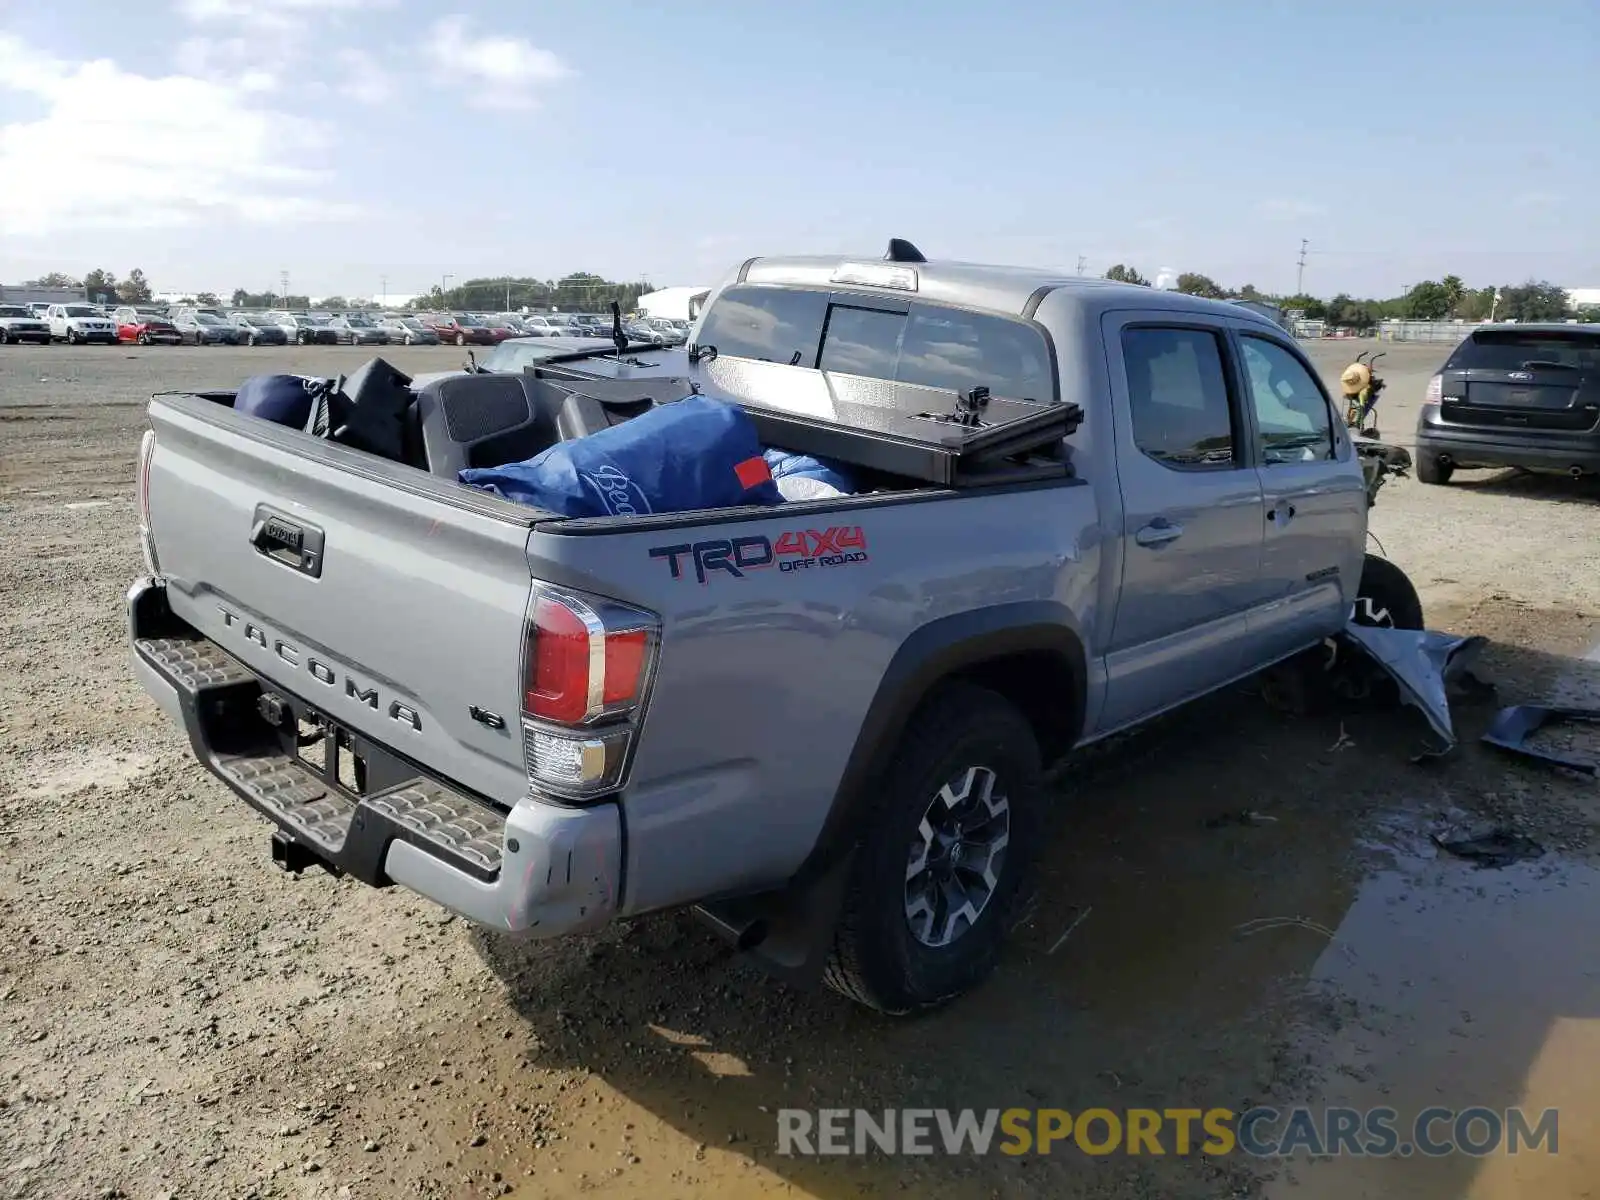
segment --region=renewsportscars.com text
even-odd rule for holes
[[[1227,1108],[1087,1109],[1075,1114],[1064,1109],[780,1109],[777,1114],[778,1153],[785,1155],[962,1155],[1048,1155],[1057,1150],[1095,1155],[1227,1155],[1241,1153],[1256,1157],[1286,1157],[1294,1154],[1379,1157],[1559,1153],[1559,1110],[1547,1108],[1531,1118],[1520,1109],[1427,1107],[1406,1120],[1393,1108],[1296,1107],[1281,1109],[1262,1106],[1239,1113]]]

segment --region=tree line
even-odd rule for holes
[[[1458,319],[1471,322],[1487,320],[1558,321],[1575,318],[1581,321],[1600,323],[1600,306],[1573,307],[1565,289],[1548,281],[1528,280],[1522,284],[1468,288],[1460,277],[1453,274],[1415,284],[1400,295],[1385,299],[1355,298],[1343,292],[1327,300],[1309,295],[1267,296],[1248,283],[1237,289],[1226,289],[1204,274],[1188,272],[1176,276],[1175,291],[1208,298],[1268,301],[1311,320],[1321,320],[1336,328],[1367,329],[1384,319],[1435,320]],[[1110,280],[1149,286],[1151,281],[1127,264],[1116,264],[1104,274]]]
[[[1358,298],[1342,293],[1326,300],[1307,294],[1283,296],[1266,295],[1250,283],[1228,289],[1202,273],[1179,273],[1174,286],[1181,293],[1212,298],[1265,301],[1337,328],[1366,329],[1387,318],[1540,321],[1572,319],[1600,323],[1600,305],[1574,310],[1564,289],[1547,281],[1529,280],[1521,284],[1470,288],[1456,275],[1418,282],[1396,298]],[[410,309],[424,311],[549,309],[603,311],[615,300],[628,312],[650,287],[647,283],[609,281],[594,273],[575,272],[551,281],[528,277],[475,278],[444,291],[440,285],[410,301]],[[95,302],[149,303],[154,289],[142,270],[134,267],[123,280],[108,270],[95,269],[80,279],[57,271],[28,282],[28,287],[82,289]],[[227,302],[234,308],[310,308],[311,297],[235,288]],[[1131,265],[1118,263],[1105,272],[1104,278],[1148,287],[1152,282]],[[379,307],[369,300],[334,296],[321,298],[318,306],[336,311]],[[185,299],[204,306],[222,306],[223,300],[215,293],[201,292]]]

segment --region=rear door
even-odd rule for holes
[[[1577,326],[1569,330],[1501,328],[1474,332],[1455,349],[1442,370],[1440,420],[1448,425],[1483,429],[1579,432],[1595,428],[1600,416],[1600,335]]]
[[[1107,656],[1108,684],[1104,721],[1107,728],[1122,725],[1219,686],[1242,672],[1249,610],[1258,598],[1263,529],[1262,482],[1249,457],[1248,424],[1239,392],[1226,322],[1191,314],[1114,312],[1102,318],[1114,402],[1116,455],[1123,503],[1123,525],[1113,533],[1123,539],[1123,577]]]
[[[1309,363],[1288,338],[1241,321],[1235,329],[1265,510],[1261,576],[1262,596],[1250,614],[1250,666],[1259,666],[1304,647],[1342,627],[1360,579],[1368,506],[1364,477],[1347,429]]]

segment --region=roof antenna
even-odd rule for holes
[[[625,353],[629,346],[629,340],[623,329],[619,303],[614,299],[610,304],[612,319],[612,328],[611,335],[613,343],[619,356]]]
[[[900,238],[891,238],[889,242],[885,260],[890,262],[903,263],[926,263],[927,259],[917,247],[908,240]]]

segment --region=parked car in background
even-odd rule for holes
[[[361,313],[349,313],[335,316],[329,321],[329,326],[334,330],[336,339],[340,344],[359,345],[389,345],[390,339],[387,331],[383,329],[368,315]]]
[[[435,313],[426,315],[423,319],[442,341],[452,343],[458,346],[473,345],[493,345],[498,341],[488,328],[476,322],[470,314],[450,314]]]
[[[477,373],[503,374],[519,372],[530,366],[560,354],[605,352],[613,349],[610,340],[565,336],[544,337],[532,336],[507,340],[477,359],[474,368]],[[469,366],[465,365],[455,370],[425,373],[413,376],[411,385],[412,389],[420,389],[431,381],[451,375],[469,373]]]
[[[514,337],[522,336],[521,332],[509,319],[497,315],[479,314],[473,314],[481,325],[488,330],[496,345]]]
[[[1512,467],[1563,471],[1576,476],[1600,473],[1600,325],[1508,324],[1477,327],[1458,345],[1428,384],[1416,425],[1414,465],[1417,478],[1425,484],[1446,485],[1457,468]]]
[[[26,305],[0,305],[0,344],[29,342],[44,345],[51,341],[49,322],[35,315]]]
[[[29,302],[26,306],[30,313],[37,318],[48,321],[49,317],[48,310],[53,306],[47,302]]]
[[[440,341],[439,335],[418,316],[386,316],[379,321],[379,325],[387,334],[391,344],[416,345],[437,345]]]
[[[196,346],[215,345],[236,345],[239,341],[239,332],[234,325],[221,314],[213,310],[185,307],[174,310],[171,320],[178,332],[182,341]]]
[[[267,316],[259,313],[233,312],[228,317],[236,332],[239,342],[248,346],[265,345],[287,345],[288,337],[283,328]]]
[[[547,337],[565,335],[570,331],[564,322],[558,322],[549,317],[541,315],[530,315],[522,318],[522,324],[524,331],[524,336],[539,337]]]
[[[111,345],[119,342],[115,323],[88,304],[54,304],[47,307],[47,317],[52,338],[72,344],[95,342]]]
[[[267,314],[283,331],[288,340],[298,345],[317,344],[337,344],[337,335],[326,319],[309,314],[276,311]]]
[[[665,340],[665,345],[683,345],[687,339],[687,333],[685,329],[680,328],[679,324],[669,319],[663,318],[642,318],[641,323],[658,332]]]
[[[670,344],[666,335],[646,322],[635,320],[624,320],[622,327],[624,333],[632,343],[664,347]]]
[[[175,345],[180,342],[180,335],[173,322],[154,311],[133,306],[124,306],[114,310],[111,318],[116,328],[117,341],[124,343],[145,345],[162,343]]]

